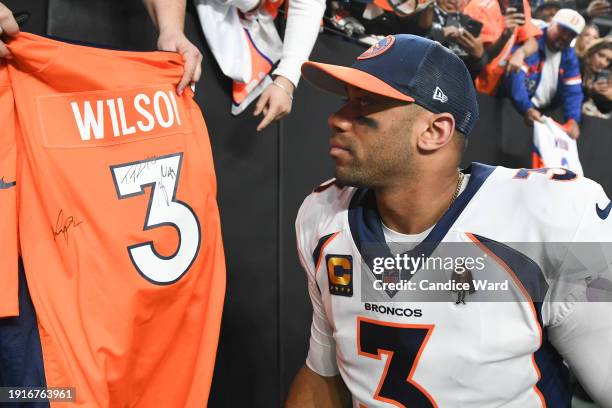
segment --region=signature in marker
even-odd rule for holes
[[[69,232],[71,228],[77,227],[83,223],[83,220],[79,221],[76,217],[72,216],[65,217],[63,210],[60,210],[57,217],[55,226],[52,230],[55,241],[58,236],[62,235],[67,245],[68,244],[69,238]]]

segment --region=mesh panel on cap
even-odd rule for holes
[[[436,113],[447,112],[452,114],[455,120],[455,127],[465,135],[469,134],[478,119],[478,106],[472,80],[467,69],[462,61],[448,50],[439,45],[432,46],[421,63],[411,83],[416,95],[416,103],[429,110]],[[448,99],[444,102],[434,99],[434,94],[438,87]]]

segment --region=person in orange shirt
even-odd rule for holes
[[[159,50],[179,53],[183,58],[185,69],[182,77],[177,87],[177,92],[180,96],[188,85],[196,83],[201,78],[201,67],[202,55],[198,48],[187,39],[184,33],[184,21],[186,5],[186,0],[142,0],[154,23],[159,30],[157,45]],[[4,4],[0,3],[0,58],[10,58],[10,53],[1,37],[6,36],[10,37],[15,35],[19,32],[19,28],[11,12]]]
[[[514,7],[508,7],[504,11],[497,0],[472,0],[463,11],[467,15],[483,23],[481,37],[489,56],[489,62],[481,72],[475,81],[476,88],[479,92],[491,95],[495,94],[503,76],[506,71],[518,71],[522,65],[524,59],[534,53],[537,49],[536,36],[541,35],[541,31],[531,22],[531,9],[527,0],[523,0],[523,12]],[[511,51],[514,46],[520,43],[524,44],[513,53]]]

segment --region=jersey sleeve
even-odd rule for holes
[[[562,65],[564,69],[560,76],[559,91],[563,103],[564,121],[572,119],[579,123],[581,119],[581,108],[584,97],[582,90],[582,83],[580,71],[580,64],[573,48],[569,48],[562,57],[565,61]]]
[[[310,369],[322,376],[328,377],[338,375],[339,373],[336,357],[336,345],[333,336],[333,332],[326,315],[323,304],[321,293],[316,281],[316,274],[314,262],[312,259],[312,252],[309,243],[313,240],[312,221],[307,215],[308,197],[300,209],[296,222],[296,234],[298,255],[301,263],[306,273],[308,284],[308,289],[313,309],[313,313],[311,329],[310,344],[306,364]]]
[[[612,395],[608,392],[612,387],[612,302],[612,273],[610,264],[612,256],[612,219],[609,215],[612,204],[599,184],[590,182],[585,193],[584,211],[573,240],[568,246],[567,254],[560,268],[559,278],[555,284],[557,294],[550,304],[550,321],[548,332],[552,343],[592,398],[602,407],[612,407]]]
[[[17,316],[19,312],[18,297],[18,238],[17,233],[16,154],[16,127],[13,94],[8,79],[8,71],[5,63],[0,63],[0,121],[2,128],[0,135],[0,207],[3,211],[0,215],[0,231],[2,231],[2,243],[0,247],[0,317]]]

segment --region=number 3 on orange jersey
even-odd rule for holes
[[[383,354],[387,355],[386,366],[373,399],[389,403],[398,407],[419,408],[437,408],[437,404],[424,388],[414,382],[412,378],[420,357],[434,328],[434,325],[404,324],[398,324],[379,321],[358,316],[358,353],[363,356],[380,360]]]
[[[111,166],[111,171],[119,199],[125,199],[144,194],[144,187],[152,187],[147,213],[143,230],[164,226],[172,226],[176,228],[179,235],[179,243],[176,251],[172,256],[164,257],[156,252],[152,241],[133,244],[127,247],[129,255],[137,271],[146,279],[157,284],[170,284],[181,278],[188,270],[195,259],[199,250],[201,237],[200,224],[194,212],[187,204],[176,199],[176,192],[179,179],[183,153],[179,153],[135,162]]]

